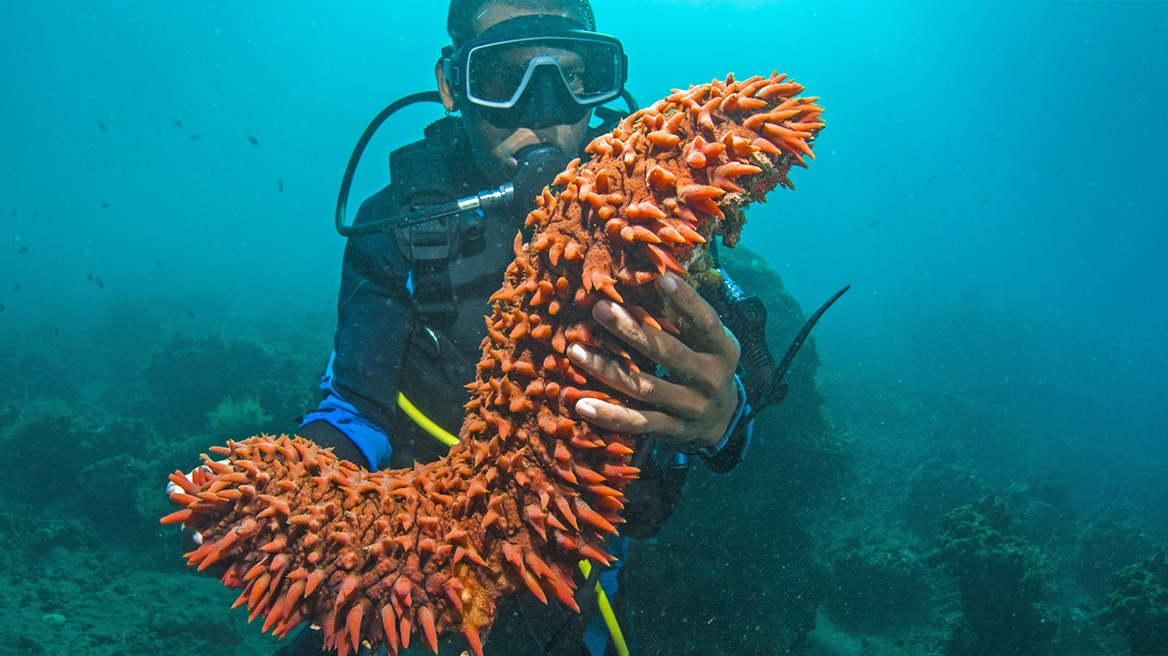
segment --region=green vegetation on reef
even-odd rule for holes
[[[225,340],[217,335],[199,339],[177,333],[166,346],[153,354],[142,375],[150,395],[141,411],[161,432],[171,435],[189,435],[205,432],[210,418],[213,434],[242,438],[258,432],[276,433],[293,431],[298,427],[294,420],[316,404],[312,394],[313,382],[304,375],[305,363],[290,353],[248,340]],[[244,429],[245,434],[227,434],[228,429]],[[234,403],[229,399],[244,399]]]
[[[273,420],[273,415],[265,414],[256,397],[250,397],[238,402],[234,401],[231,397],[227,397],[212,411],[207,413],[208,421],[208,427],[214,435],[237,439],[241,436],[255,431]]]
[[[1131,565],[1118,572],[1114,578],[1115,591],[1109,595],[1108,606],[1101,615],[1101,619],[1113,624],[1127,638],[1132,654],[1162,654],[1168,645],[1168,565],[1164,551],[1142,561]]]
[[[1048,572],[1040,552],[1016,531],[1005,504],[991,494],[971,504],[953,510],[942,518],[943,531],[937,549],[930,557],[930,562],[944,568],[956,578],[960,592],[962,615],[945,646],[946,656],[1023,655],[1053,654],[1055,633],[1058,628],[1057,617],[1045,604]]]

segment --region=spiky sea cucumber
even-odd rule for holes
[[[628,464],[634,437],[597,430],[575,413],[575,402],[583,396],[633,406],[638,403],[590,378],[564,357],[567,344],[576,341],[607,350],[634,370],[653,366],[643,355],[625,349],[591,319],[591,307],[603,296],[621,302],[647,325],[675,332],[651,283],[670,269],[700,286],[715,276],[705,245],[715,234],[733,246],[744,222],[742,208],[788,181],[790,166],[803,166],[822,123],[816,97],[797,97],[804,87],[775,74],[738,81],[732,77],[681,90],[623,120],[618,128],[588,145],[589,161],[575,160],[542,195],[526,223],[536,229],[528,244],[517,234],[514,259],[494,302],[459,443],[442,460],[410,469],[369,473],[300,438],[260,436],[210,449],[225,460],[206,457],[191,481],[177,472],[169,478],[185,490],[174,498],[187,506],[163,519],[164,524],[182,522],[200,532],[203,544],[187,555],[190,566],[223,568],[222,583],[243,590],[235,605],[247,604],[252,619],[264,615],[264,628],[282,637],[304,621],[321,626],[326,644],[343,655],[383,644],[394,655],[418,635],[433,652],[441,635],[457,628],[478,655],[501,596],[527,591],[546,601],[549,595],[575,609],[573,567],[581,559],[610,562],[603,545],[620,524],[624,485],[639,472]]]

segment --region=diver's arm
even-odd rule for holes
[[[318,408],[304,418],[300,435],[326,447],[332,446],[338,456],[373,469],[387,465],[392,452],[390,437],[403,358],[413,310],[404,282],[405,278],[383,254],[398,252],[390,234],[381,233],[349,240],[345,253],[333,355],[320,385],[326,396]]]
[[[352,439],[328,422],[323,420],[314,420],[303,424],[297,432],[298,436],[311,441],[321,447],[326,449],[331,448],[335,456],[343,460],[347,460],[365,469],[371,469],[368,459]]]

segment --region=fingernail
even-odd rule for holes
[[[674,274],[668,272],[658,279],[659,283],[658,286],[660,291],[665,294],[672,294],[677,290],[678,282]]]
[[[567,356],[574,361],[583,364],[587,358],[587,352],[579,343],[572,343],[567,350]]]
[[[580,399],[576,405],[576,410],[579,415],[589,419],[596,417],[596,410],[589,400],[585,399]]]
[[[602,321],[610,321],[614,315],[612,304],[608,301],[601,301],[596,303],[595,308],[595,312],[596,318]]]

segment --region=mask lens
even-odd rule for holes
[[[569,37],[537,37],[476,46],[467,55],[467,91],[471,102],[489,107],[510,107],[516,104],[537,72],[548,66],[556,68],[567,90],[577,103],[585,105],[599,104],[618,96],[622,87],[622,52],[618,43],[604,40]]]

